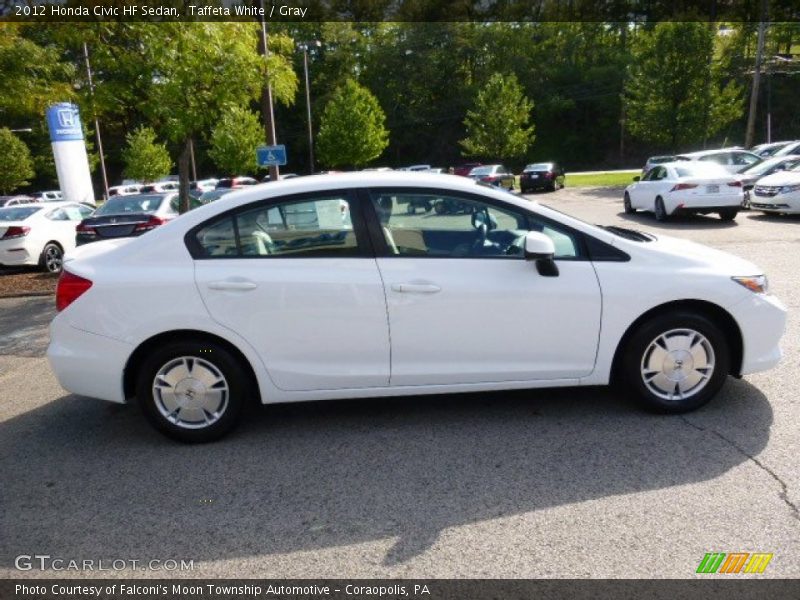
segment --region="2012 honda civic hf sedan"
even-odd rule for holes
[[[163,433],[183,441],[208,441],[227,433],[236,423],[244,403],[251,399],[266,403],[345,398],[607,384],[613,379],[623,383],[646,407],[672,413],[695,409],[714,397],[729,374],[740,376],[771,368],[782,358],[778,343],[785,327],[785,307],[768,292],[764,273],[748,261],[693,243],[619,228],[594,226],[506,192],[453,175],[361,173],[301,178],[248,188],[196,209],[143,236],[88,244],[69,255],[57,292],[58,314],[52,324],[48,358],[62,386],[74,393],[121,403],[137,397],[147,418]],[[469,209],[457,214],[410,213],[405,205],[423,198],[468,204]]]

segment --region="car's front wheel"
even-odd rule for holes
[[[167,344],[151,353],[143,363],[139,371],[136,390],[137,398],[146,417],[156,429],[175,440],[194,443],[211,441],[220,438],[234,428],[241,414],[248,378],[237,357],[222,345],[205,341],[182,341]]]
[[[622,367],[624,382],[646,408],[660,412],[679,413],[690,411],[705,405],[721,388],[730,370],[730,353],[724,334],[714,322],[702,315],[689,312],[678,312],[657,316],[641,325],[629,339],[623,356]]]

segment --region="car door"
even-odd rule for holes
[[[322,194],[294,196],[250,204],[209,221],[193,229],[187,238],[195,263],[196,286],[212,318],[244,338],[260,355],[273,383],[280,389],[290,391],[328,390],[387,386],[389,378],[389,345],[386,303],[380,275],[352,195],[348,191]]]
[[[477,195],[428,190],[371,189],[367,214],[385,288],[391,339],[391,386],[401,386],[572,379],[588,375],[594,368],[601,316],[600,289],[592,264],[583,257],[578,233],[526,211]],[[558,277],[541,276],[532,262],[524,260],[522,246],[526,232],[535,228],[552,237],[557,249]],[[455,214],[409,215],[403,208],[407,197],[427,197],[431,203],[448,201],[468,205],[468,210]]]
[[[635,183],[629,190],[629,195],[631,199],[631,204],[633,208],[653,210],[654,206],[656,178],[659,167],[655,166],[650,169],[640,181]]]
[[[45,216],[50,230],[49,235],[50,239],[55,239],[62,247],[65,252],[74,249],[76,245],[76,228],[82,219],[91,214],[91,210],[79,204],[66,204],[48,212]]]

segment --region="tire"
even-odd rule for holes
[[[530,193],[530,189],[521,186],[520,189],[520,193],[522,194],[526,194]]]
[[[187,340],[169,343],[151,353],[141,366],[137,375],[136,397],[148,421],[160,432],[173,439],[187,443],[203,443],[218,439],[232,430],[238,422],[244,402],[249,377],[238,358],[223,346],[212,342]],[[184,404],[181,409],[176,401],[174,388]],[[199,407],[204,400],[205,406]]]
[[[557,191],[557,184],[554,180],[548,188],[550,192],[554,192]]]
[[[724,384],[730,369],[730,356],[725,335],[714,322],[701,314],[685,311],[659,315],[644,323],[634,332],[627,343],[622,356],[621,371],[623,382],[646,409],[657,412],[676,414],[694,410],[708,403]]]
[[[40,267],[51,273],[60,273],[63,267],[63,250],[60,245],[54,242],[48,242],[45,246],[40,257],[39,263]]]
[[[628,193],[626,192],[624,195],[623,203],[624,205],[624,210],[625,214],[632,214],[636,212],[634,208],[632,207],[630,198]]]
[[[668,218],[663,201],[662,197],[657,197],[655,201],[654,214],[657,221],[662,222],[666,221]]]
[[[735,220],[735,219],[738,214],[738,209],[724,209],[719,211],[719,215],[721,220],[727,222]]]

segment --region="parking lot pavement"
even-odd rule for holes
[[[685,416],[653,416],[639,411],[613,390],[597,388],[300,404],[249,409],[241,429],[221,442],[200,446],[178,445],[151,431],[134,407],[113,405],[67,395],[58,386],[41,355],[44,326],[53,309],[36,299],[0,302],[0,340],[13,339],[0,348],[0,576],[15,576],[14,556],[39,553],[67,559],[194,560],[194,570],[168,574],[189,577],[692,577],[705,552],[767,552],[775,555],[762,577],[800,577],[800,492],[797,427],[800,422],[800,284],[796,279],[800,221],[742,213],[733,225],[711,217],[687,218],[661,225],[647,215],[624,216],[619,191],[563,190],[534,198],[592,222],[622,224],[697,240],[751,259],[768,272],[773,290],[790,308],[784,363],[769,373],[729,381],[718,398],[707,407]],[[30,571],[25,576],[88,576],[96,573]],[[164,571],[128,571],[142,577],[164,576]],[[25,327],[35,342],[14,342]]]

